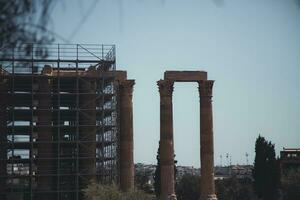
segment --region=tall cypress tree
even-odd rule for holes
[[[160,141],[159,143],[159,147],[157,153],[157,163],[155,173],[153,177],[154,179],[154,186],[156,197],[159,197],[161,193],[161,173],[160,156]],[[175,186],[176,188],[176,182],[177,168],[176,163],[177,165],[177,160],[175,160],[175,153],[174,156],[174,172]]]
[[[160,141],[159,143],[159,147],[157,153],[156,160],[157,158],[157,163],[155,173],[153,179],[154,177],[154,186],[156,197],[159,197],[161,192],[161,182],[160,178],[161,176],[161,172],[160,168],[161,170],[160,159]]]
[[[254,189],[258,197],[264,200],[273,200],[278,199],[279,195],[279,185],[280,181],[279,166],[278,161],[275,154],[274,144],[265,140],[265,138],[260,136],[256,139],[255,150],[256,154],[255,156],[255,160],[253,173],[254,183]]]

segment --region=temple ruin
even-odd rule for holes
[[[10,199],[77,200],[83,199],[83,190],[92,181],[104,183],[117,183],[123,191],[133,190],[134,185],[133,138],[132,105],[132,95],[134,80],[127,79],[127,71],[116,71],[115,60],[115,45],[65,45],[59,44],[46,46],[47,57],[40,54],[46,45],[31,44],[27,47],[16,48],[9,47],[0,50],[0,175],[0,200]]]
[[[174,159],[173,125],[172,94],[173,92],[174,82],[196,82],[199,84],[200,108],[200,147],[201,169],[201,195],[200,200],[216,200],[214,180],[214,162],[213,127],[212,102],[212,90],[214,81],[210,80],[207,80],[207,72],[201,71],[166,71],[164,75],[164,79],[157,82],[159,88],[160,98],[160,152],[161,174],[161,193],[160,200],[168,200],[171,195],[175,195]]]
[[[43,47],[32,44],[23,48],[8,47],[0,50],[0,191],[0,199],[34,199],[78,200],[83,199],[82,190],[92,181],[103,183],[117,183],[122,191],[126,192],[134,190],[133,127],[133,112],[132,95],[135,81],[127,78],[127,71],[116,71],[115,60],[115,45],[49,45],[46,56],[43,56]],[[174,82],[195,82],[199,83],[200,111],[201,196],[199,200],[216,200],[214,178],[213,129],[212,104],[212,90],[214,81],[207,79],[207,73],[203,71],[165,71],[164,80],[158,81],[160,96],[160,148],[161,170],[161,200],[166,200],[175,195],[173,124],[172,97]]]

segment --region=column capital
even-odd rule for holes
[[[172,96],[173,91],[174,87],[174,81],[168,80],[160,80],[156,82],[158,83],[157,84],[159,88],[160,95],[163,96]]]
[[[133,91],[133,87],[135,84],[135,80],[123,80],[119,82],[119,87],[122,91],[122,92],[127,94],[132,95]]]
[[[198,81],[199,87],[198,86],[200,97],[212,97],[212,92],[214,81],[212,80],[201,80],[203,81]]]

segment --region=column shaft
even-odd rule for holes
[[[37,183],[39,192],[43,192],[39,194],[39,198],[44,199],[53,199],[53,192],[52,194],[53,186],[53,175],[55,175],[54,165],[55,165],[53,158],[54,156],[53,152],[52,133],[51,120],[52,122],[51,103],[51,85],[49,81],[48,77],[41,77],[38,81],[39,86],[39,90],[37,96],[38,105],[33,105],[37,107],[37,120],[38,118],[37,125],[38,137],[37,139],[38,143],[37,147],[38,151],[37,160]],[[33,132],[32,135],[33,138]]]
[[[119,83],[120,101],[120,187],[122,191],[130,191],[134,189],[134,167],[133,148],[134,144],[133,143],[133,116],[132,95],[134,83],[134,80],[125,80]]]
[[[79,136],[79,168],[81,177],[80,186],[82,188],[86,187],[91,181],[96,181],[96,82],[92,80],[82,80],[80,83],[80,110],[79,123],[80,127]]]
[[[9,100],[8,99],[8,79],[5,79],[3,75],[3,78],[1,73],[0,76],[0,125],[0,199],[6,200],[6,193],[5,195],[6,189],[7,168],[7,126],[8,116],[7,109]]]
[[[216,200],[215,190],[214,177],[214,154],[213,147],[214,149],[213,138],[213,127],[212,104],[212,93],[213,81],[199,81],[200,103],[200,138],[201,170],[201,195],[200,200]]]
[[[161,189],[160,200],[167,200],[170,195],[175,195],[175,188],[174,165],[174,156],[173,133],[173,117],[172,102],[173,82],[168,80],[159,80],[158,83],[160,95],[160,152],[161,178]]]

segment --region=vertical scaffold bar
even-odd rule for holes
[[[57,121],[57,189],[57,200],[61,199],[60,198],[60,123],[61,125],[60,118],[60,46],[58,43],[58,55],[57,66],[58,70],[57,75],[57,102],[58,100],[57,107],[57,114],[58,112]]]
[[[13,173],[14,156],[15,144],[14,146],[15,142],[15,105],[10,106],[12,107],[12,150],[11,148],[12,154],[12,159],[11,170]],[[14,100],[15,92],[15,61],[14,63],[15,55],[15,50],[13,46],[12,47],[12,71],[13,75],[12,80],[12,90],[11,95],[12,93],[12,97]]]
[[[33,173],[32,167],[33,165],[33,155],[32,157],[33,151],[33,143],[32,139],[33,131],[33,125],[34,118],[33,107],[34,95],[33,97],[34,89],[33,91],[34,79],[33,81],[34,73],[34,48],[32,43],[31,45],[31,109],[31,123],[30,121],[31,129],[31,133],[29,137],[30,137],[30,151],[29,149],[30,157],[29,174],[29,178],[30,178],[29,182],[30,188],[30,199],[32,200],[33,196],[33,183],[32,185]]]
[[[101,155],[100,159],[101,159],[102,176],[102,180],[105,180],[105,168],[104,164],[105,160],[105,150],[104,152],[105,147],[104,144],[105,140],[104,135],[105,129],[104,112],[104,81],[104,77],[102,77],[101,80],[102,82],[100,86],[100,90],[98,90],[102,92],[99,94],[103,96],[100,97],[102,98],[101,103],[102,104],[101,107],[102,116],[101,125],[101,136],[100,134],[101,138]]]
[[[79,139],[79,84],[78,67],[78,43],[76,46],[76,200],[79,200],[79,189],[80,191],[79,184],[79,177],[80,173],[79,168],[79,159],[78,161],[79,153],[79,143],[78,145]]]

